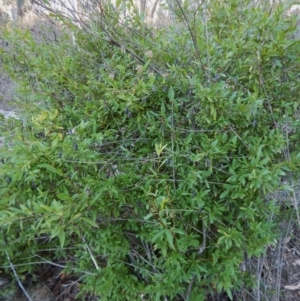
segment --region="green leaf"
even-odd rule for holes
[[[80,217],[81,220],[83,220],[89,224],[94,227],[99,228],[99,227],[94,221],[89,218],[85,217]]]
[[[168,97],[171,102],[174,100],[174,91],[172,85],[169,89],[168,93]]]
[[[226,190],[222,192],[220,196],[221,199],[226,197],[229,193],[229,192],[230,191]]]
[[[230,300],[233,300],[232,292],[231,292],[230,288],[226,288],[226,292]]]
[[[158,157],[160,157],[160,156],[163,151],[167,146],[167,144],[165,145],[159,144],[155,144],[155,149]]]
[[[144,66],[143,69],[146,70],[151,61],[152,60],[148,60]]]
[[[37,167],[39,168],[43,168],[51,172],[52,173],[59,174],[57,175],[63,176],[63,172],[62,174],[61,170],[57,169],[51,165],[49,164],[38,164]]]
[[[166,232],[165,231],[163,228],[162,230],[160,230],[153,236],[151,240],[152,242],[156,242],[156,240],[162,236],[164,236],[162,235]]]
[[[144,217],[144,220],[146,220],[150,219],[153,215],[153,213],[150,213]]]
[[[164,117],[166,116],[165,105],[164,106],[164,101],[162,101],[161,106],[161,116]]]
[[[62,200],[66,201],[71,200],[70,196],[64,193],[58,193],[57,196],[60,200]]]
[[[173,242],[173,236],[170,230],[169,229],[165,229],[165,233],[167,238],[167,240],[169,244],[172,249],[175,249]]]
[[[222,141],[224,144],[227,140],[227,132],[225,132],[222,137]]]
[[[60,243],[60,247],[63,248],[65,243],[66,235],[65,231],[62,229],[60,229],[59,233],[58,231],[58,236]]]
[[[49,212],[53,212],[52,208],[43,204],[40,204],[39,206]]]

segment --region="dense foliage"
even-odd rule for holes
[[[57,43],[36,43],[30,33],[22,31],[6,32],[6,38],[11,46],[10,50],[1,52],[5,68],[20,86],[20,96],[27,109],[20,120],[2,121],[2,128],[9,132],[6,144],[1,152],[0,187],[0,221],[5,247],[0,249],[0,259],[5,262],[7,253],[15,264],[22,263],[19,272],[33,268],[32,263],[42,258],[52,260],[65,258],[69,268],[84,276],[83,290],[95,292],[103,300],[140,300],[141,296],[148,300],[204,300],[210,291],[225,291],[232,299],[232,290],[250,283],[247,273],[241,266],[245,258],[261,254],[275,233],[274,220],[279,205],[266,197],[270,191],[277,189],[284,172],[297,168],[297,139],[299,92],[299,41],[292,38],[296,23],[294,19],[286,17],[284,8],[280,6],[272,11],[231,0],[199,9],[198,16],[186,26],[182,13],[180,22],[173,27],[155,29],[149,28],[137,17],[122,26],[110,15],[75,32],[75,45],[71,45],[68,37]],[[288,162],[284,156],[288,152]]]

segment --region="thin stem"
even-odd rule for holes
[[[3,243],[5,251],[6,256],[10,267],[13,272],[14,275],[19,286],[23,292],[26,297],[29,301],[33,301],[25,289],[20,280],[13,264],[11,261],[10,257],[6,249],[6,240],[4,236],[4,232],[2,228]]]
[[[91,258],[94,264],[97,271],[100,270],[100,269],[97,263],[95,258],[92,253],[91,250],[86,242],[85,238],[83,236],[81,237],[83,242],[85,243],[85,247],[86,247]]]
[[[204,251],[206,247],[206,229],[204,221],[202,221],[202,234],[203,238],[202,243],[198,251],[197,255],[200,256]],[[196,278],[196,274],[194,273],[190,282],[189,283],[186,293],[185,301],[188,301],[190,298],[190,294],[191,296],[193,286]]]
[[[200,52],[197,45],[197,42],[191,28],[190,23],[179,1],[180,0],[176,0],[177,4],[178,5],[186,23],[188,27],[189,32],[192,38],[195,49],[200,63],[201,67],[202,70],[204,75],[206,74],[204,66],[202,61]]]

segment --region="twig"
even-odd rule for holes
[[[191,298],[190,297],[192,291],[193,285],[195,281],[196,277],[196,274],[194,274],[191,280],[187,289],[185,300],[186,301],[187,301]]]
[[[204,251],[206,247],[206,228],[203,220],[202,222],[202,232],[203,238],[202,243],[197,253],[198,256],[200,256]],[[185,301],[189,301],[193,286],[196,278],[196,274],[194,273],[190,282],[187,289],[186,294]]]
[[[295,192],[294,180],[291,178],[292,194],[292,203],[293,203],[296,214],[298,225],[299,229],[300,227],[300,218],[298,208],[298,203],[297,198]]]
[[[203,220],[202,222],[202,230],[203,240],[201,246],[198,251],[197,255],[200,256],[204,251],[206,247],[206,228]]]
[[[205,26],[206,44],[207,57],[208,71],[208,82],[212,81],[211,80],[211,75],[210,62],[209,45],[209,40],[208,25],[207,8],[205,1],[204,3],[204,22]]]
[[[7,246],[6,240],[5,238],[3,229],[2,228],[2,233],[3,243],[5,251],[6,256],[9,263],[9,265],[11,269],[12,270],[15,277],[19,286],[23,292],[26,297],[29,301],[33,301],[25,289],[20,280],[18,276],[14,266],[6,249],[6,244]]]
[[[176,187],[175,174],[175,168],[174,151],[174,105],[175,97],[171,97],[173,98],[169,100],[172,102],[171,111],[172,109],[172,118],[171,116],[172,124],[172,131],[171,138],[172,146],[173,162],[173,183],[174,191],[176,191]]]
[[[40,262],[36,262],[36,264],[42,263],[46,263],[60,268],[65,269],[67,268],[67,266],[61,265],[50,261],[36,254],[35,255],[35,256],[42,259],[44,261]],[[85,274],[88,275],[93,275],[94,277],[95,273],[90,272],[86,271],[81,271]],[[76,271],[76,269],[74,268],[70,268],[71,270]],[[18,265],[20,266],[23,264]],[[25,265],[24,263],[23,265]],[[4,265],[3,267],[5,267]]]
[[[7,250],[5,250],[6,256],[9,263],[10,267],[11,268],[16,279],[19,286],[23,292],[26,297],[29,301],[33,301],[25,289],[21,282],[19,278],[12,262],[11,261],[8,253]]]
[[[179,0],[176,0],[177,5],[178,5],[183,16],[188,27],[189,32],[192,38],[195,49],[200,63],[201,67],[202,70],[204,75],[206,75],[205,69],[203,64],[199,49],[198,50],[197,42],[191,28],[190,24],[186,15],[181,5]]]
[[[249,147],[242,139],[233,128],[230,124],[229,126],[231,130],[238,138],[246,147],[249,151],[250,149]]]
[[[97,263],[95,258],[92,253],[87,243],[86,242],[86,241],[83,236],[81,237],[83,241],[84,242],[86,247],[93,262],[97,271],[100,270],[100,269]]]

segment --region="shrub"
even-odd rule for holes
[[[85,274],[83,291],[92,291],[104,300],[138,300],[142,295],[149,300],[204,300],[208,292],[225,290],[232,299],[232,290],[244,285],[249,279],[241,267],[245,254],[252,256],[261,254],[274,237],[276,228],[273,217],[279,209],[275,201],[265,199],[269,192],[277,189],[285,170],[296,168],[297,138],[293,130],[297,127],[299,56],[299,42],[290,39],[295,28],[293,19],[284,17],[284,9],[280,6],[271,14],[266,10],[231,1],[209,5],[189,27],[184,26],[153,30],[139,23],[138,29],[127,28],[108,18],[109,30],[100,21],[76,33],[76,45],[72,47],[62,39],[58,44],[36,44],[28,32],[16,31],[6,37],[15,49],[10,53],[2,53],[7,71],[20,84],[20,93],[32,108],[21,121],[14,121],[13,128],[6,125],[14,134],[12,142],[2,151],[0,220],[6,248],[0,251],[4,261],[8,252],[15,263],[27,263],[23,269],[30,270],[36,256],[50,259],[69,258],[68,267]],[[291,159],[287,165],[282,155],[289,142]],[[282,129],[288,123],[290,130],[284,133]]]

